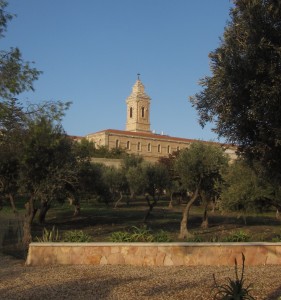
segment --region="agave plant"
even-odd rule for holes
[[[227,300],[254,300],[254,299],[250,294],[251,289],[252,291],[252,283],[245,287],[244,274],[245,261],[245,257],[243,253],[242,254],[242,267],[241,278],[239,278],[238,274],[238,270],[237,261],[235,257],[235,279],[227,278],[228,282],[228,283],[221,285],[220,286],[217,282],[214,273],[213,275],[215,287],[213,287],[217,290],[215,294],[214,299]]]
[[[56,226],[53,226],[51,230],[49,230],[45,228],[43,229],[42,236],[41,238],[37,237],[36,238],[37,242],[56,242],[60,241],[60,236],[58,231],[59,230],[54,227]]]

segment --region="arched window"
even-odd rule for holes
[[[168,144],[167,149],[167,153],[170,154],[170,146]]]
[[[141,151],[141,143],[139,141],[137,145],[137,150],[140,151]]]
[[[129,113],[131,119],[133,116],[133,109],[134,108],[130,107],[130,112]]]
[[[141,109],[141,117],[144,118],[145,114],[145,108],[143,106]]]
[[[130,149],[130,141],[127,141],[126,147],[129,151]]]
[[[162,152],[161,151],[161,146],[162,145],[158,144],[158,153]]]
[[[178,147],[177,145],[177,151],[181,150],[180,149],[179,145]]]
[[[148,152],[151,152],[151,145],[152,144],[148,143]]]
[[[116,148],[119,148],[120,146],[120,142],[117,138],[116,143]]]

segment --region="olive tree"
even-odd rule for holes
[[[211,76],[207,76],[200,80],[200,84],[204,89],[191,98],[192,103],[199,113],[200,122],[203,126],[208,122],[214,122],[214,131],[220,136],[237,145],[240,152],[251,161],[260,161],[267,176],[281,185],[281,115],[281,51],[281,2],[274,0],[234,0],[234,5],[230,12],[231,19],[226,27],[219,47],[209,54],[211,62]]]
[[[180,228],[179,238],[184,239],[190,235],[187,228],[190,209],[200,193],[208,193],[214,189],[216,181],[221,179],[221,169],[227,166],[228,160],[223,151],[219,146],[201,142],[192,143],[189,148],[181,151],[179,156],[176,161],[176,169],[181,179],[181,181],[186,190],[190,192],[190,197],[183,211],[183,213]]]

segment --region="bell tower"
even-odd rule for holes
[[[139,78],[140,74],[138,74],[137,80],[132,89],[132,92],[126,101],[127,107],[127,113],[126,130],[136,132],[151,132],[150,127],[150,97],[145,93],[144,86]]]

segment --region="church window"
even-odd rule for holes
[[[161,146],[162,145],[158,144],[158,153],[162,152],[161,151]]]
[[[130,117],[131,119],[133,116],[133,109],[134,108],[130,107],[130,113],[129,111]]]
[[[168,144],[167,149],[167,153],[170,154],[170,146]]]
[[[116,148],[119,148],[120,146],[120,142],[117,138],[116,143]]]
[[[149,142],[148,147],[148,152],[151,152],[151,144]]]
[[[141,151],[141,143],[139,141],[137,145],[137,150],[140,151]]]
[[[145,108],[143,106],[141,109],[141,117],[144,118],[145,114]]]
[[[130,141],[127,141],[126,149],[127,148],[129,151],[130,149]]]

